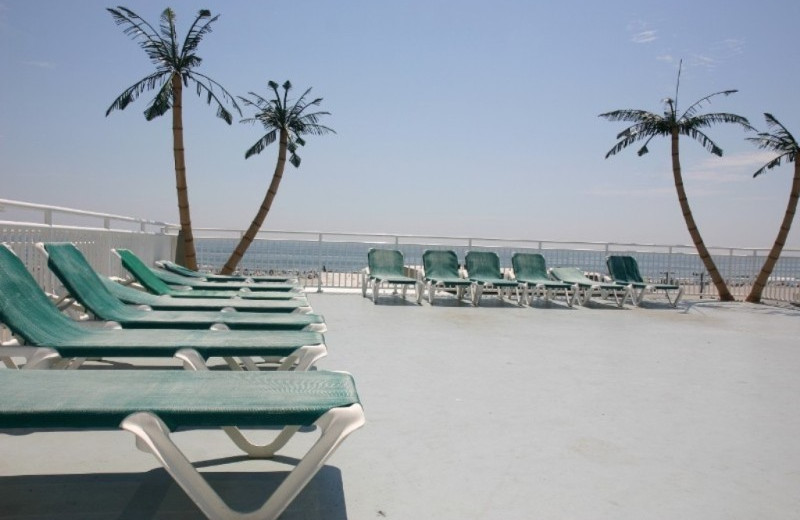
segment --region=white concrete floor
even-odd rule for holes
[[[640,309],[598,304],[572,310],[554,302],[523,309],[486,298],[478,309],[444,296],[432,307],[385,297],[378,306],[356,294],[310,294],[312,307],[327,318],[329,355],[318,367],[353,372],[366,412],[368,424],[348,438],[282,518],[337,519],[615,519],[787,519],[800,517],[800,347],[800,313],[797,309],[701,301],[683,302],[676,310],[656,300]],[[127,432],[59,433],[0,436],[0,518],[200,518],[200,514],[148,455],[138,452]],[[233,502],[246,508],[274,477],[267,462],[244,460],[221,433],[192,431],[175,434],[179,444],[213,477],[212,482]],[[277,466],[283,472],[315,434],[310,432],[293,444]]]

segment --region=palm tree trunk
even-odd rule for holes
[[[184,240],[184,264],[188,269],[197,270],[196,254],[191,223],[186,175],[183,136],[182,111],[182,83],[180,75],[174,73],[172,77],[173,103],[172,109],[173,123],[173,148],[179,216],[180,224]]]
[[[236,268],[262,226],[269,211],[276,195],[281,182],[285,166],[288,143],[288,133],[285,129],[281,129],[279,147],[278,158],[271,183],[256,215],[245,233],[227,261],[221,271],[221,274],[232,274]]]
[[[718,270],[713,260],[704,243],[693,217],[683,183],[679,158],[679,136],[678,129],[674,128],[671,135],[672,163],[675,186],[678,196],[679,202],[688,230],[700,257],[716,288],[721,301],[734,301],[733,297],[729,291],[725,282]]]
[[[756,279],[752,288],[746,299],[747,302],[756,303],[760,303],[762,293],[765,287],[784,246],[796,213],[796,209],[800,195],[800,160],[795,159],[795,165],[793,181],[789,199],[785,213],[779,232],[764,264]]]

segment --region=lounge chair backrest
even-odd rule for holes
[[[149,291],[159,295],[169,295],[173,290],[163,281],[151,271],[149,267],[142,262],[134,253],[126,249],[116,249],[116,253],[119,255],[123,267],[131,273],[137,281]]]
[[[369,271],[371,276],[404,276],[404,261],[402,253],[396,250],[379,249],[373,248],[368,251],[368,261]]]
[[[613,255],[608,257],[606,261],[609,273],[616,282],[623,283],[630,283],[629,275],[627,271],[626,264],[623,256]]]
[[[475,251],[469,251],[466,255],[465,260],[466,268],[470,277],[480,277],[503,278],[500,268],[499,256],[495,252]]]
[[[108,290],[101,279],[78,249],[72,243],[50,243],[43,245],[48,254],[48,266],[58,278],[71,295],[75,297],[84,307],[103,320],[124,320],[129,314],[130,309],[112,294]]]
[[[638,284],[645,283],[639,271],[637,261],[632,256],[612,255],[607,258],[607,264],[609,272],[614,280],[621,283],[636,283]]]
[[[46,295],[20,259],[9,247],[2,245],[0,249],[0,321],[4,324],[16,335],[33,345],[44,345],[82,335],[82,330],[78,324],[59,311]]]
[[[516,278],[521,279],[531,279],[540,278],[547,279],[548,276],[545,259],[541,254],[535,253],[514,253],[512,257],[512,267]]]
[[[123,285],[105,277],[100,277],[105,288],[116,298],[124,302],[130,303],[134,303],[138,305],[154,305],[161,301],[158,295],[149,292],[136,289]],[[175,300],[181,300],[177,298]]]
[[[550,273],[559,280],[569,283],[589,284],[594,283],[592,280],[588,279],[580,269],[572,267],[559,267],[551,269]]]
[[[182,276],[194,278],[205,278],[202,274],[196,271],[194,271],[174,262],[167,260],[161,262],[167,270],[171,271]]]
[[[459,267],[457,255],[454,251],[448,250],[426,250],[422,257],[425,276],[431,278],[459,278]]]
[[[628,282],[644,283],[644,281],[639,270],[637,260],[631,256],[623,256],[623,260],[628,278]]]

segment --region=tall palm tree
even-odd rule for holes
[[[288,150],[290,163],[298,168],[302,159],[297,155],[297,147],[306,145],[302,135],[322,135],[336,131],[319,123],[320,117],[331,114],[325,111],[307,112],[308,107],[319,106],[323,98],[317,98],[309,102],[305,100],[312,88],[307,89],[295,102],[287,98],[292,86],[288,80],[282,85],[283,93],[278,90],[279,85],[273,81],[269,81],[268,86],[272,90],[274,97],[268,100],[252,92],[249,93],[252,99],[239,97],[242,103],[255,109],[255,117],[243,119],[243,123],[261,123],[268,132],[246,151],[245,158],[258,154],[277,139],[279,142],[278,157],[271,182],[263,200],[252,222],[222,269],[221,274],[232,274],[260,229],[270,209],[282,179]]]
[[[157,90],[156,95],[143,113],[148,121],[163,115],[172,108],[173,151],[179,216],[184,243],[185,266],[196,271],[196,255],[191,224],[184,152],[182,112],[183,86],[189,87],[189,81],[195,86],[198,96],[205,95],[208,104],[216,104],[218,116],[230,125],[232,121],[232,116],[223,104],[230,102],[241,115],[241,111],[232,96],[219,84],[207,76],[196,71],[202,60],[195,52],[203,37],[211,31],[211,24],[217,20],[219,15],[212,17],[209,10],[200,10],[181,44],[177,36],[175,24],[176,16],[172,9],[168,8],[161,13],[158,30],[129,9],[118,5],[117,9],[107,8],[116,24],[124,27],[124,33],[136,40],[156,67],[156,71],[129,87],[115,99],[106,112],[106,117],[114,110],[123,110],[141,94],[146,91]]]
[[[610,157],[633,143],[645,140],[644,144],[638,151],[639,157],[649,152],[647,145],[655,136],[669,136],[671,140],[671,151],[673,175],[679,202],[688,230],[700,257],[718,292],[721,301],[733,301],[734,299],[703,241],[699,230],[692,215],[682,177],[679,155],[679,136],[684,135],[693,138],[712,154],[722,156],[723,150],[700,130],[717,123],[731,123],[740,125],[748,130],[752,128],[746,118],[734,114],[720,113],[698,114],[699,109],[717,95],[729,96],[738,90],[728,90],[715,93],[702,98],[694,103],[685,111],[679,115],[678,108],[678,93],[680,78],[680,66],[679,68],[675,99],[668,98],[664,100],[665,108],[663,115],[642,110],[626,109],[600,114],[600,117],[613,121],[622,121],[635,123],[617,135],[618,142],[604,157]]]
[[[784,246],[792,224],[800,195],[800,162],[797,157],[800,146],[790,132],[770,113],[764,114],[768,126],[774,133],[759,133],[757,137],[747,139],[757,144],[760,149],[767,149],[775,151],[780,154],[755,172],[753,177],[757,177],[768,170],[781,165],[785,159],[787,163],[794,162],[794,175],[788,203],[778,234],[746,300],[753,303],[760,303],[762,293],[765,287]]]

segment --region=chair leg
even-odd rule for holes
[[[212,519],[243,519],[247,518],[274,519],[279,516],[349,434],[362,426],[365,422],[362,408],[358,403],[345,408],[334,408],[325,413],[314,423],[321,431],[320,436],[297,465],[256,511],[244,513],[232,510],[219,496],[169,437],[170,431],[160,418],[149,412],[138,412],[127,417],[121,424],[121,428],[135,435],[137,448],[153,454],[175,481],[206,516]],[[284,444],[291,435],[287,432],[281,440]]]
[[[380,290],[380,281],[376,279],[376,280],[373,281],[373,287],[372,285],[373,293],[373,304],[377,304],[379,294]]]

